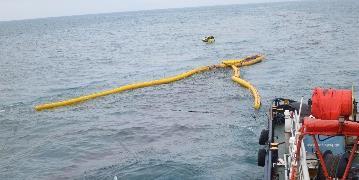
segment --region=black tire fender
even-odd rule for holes
[[[261,132],[259,139],[259,143],[260,145],[264,145],[268,142],[269,138],[269,130],[265,129],[264,128]]]
[[[258,166],[263,167],[265,166],[265,161],[266,153],[267,153],[266,149],[262,149],[264,148],[260,149],[259,148],[258,155]]]

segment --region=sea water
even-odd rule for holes
[[[261,129],[265,128],[270,100],[276,97],[283,97],[299,100],[302,96],[308,100],[314,87],[351,88],[352,84],[359,86],[359,0],[324,0],[259,4],[220,6],[131,12],[0,22],[0,179],[113,179],[115,175],[119,179],[262,179],[264,170],[257,166],[258,137]],[[262,98],[262,107],[258,111],[253,108],[253,99],[250,92],[231,81],[231,69],[220,69],[203,73],[175,83],[120,93],[72,106],[38,112],[34,110],[34,105],[71,98],[136,82],[162,78],[180,73],[201,66],[219,63],[223,59],[239,58],[257,53],[265,54],[266,60],[256,65],[241,68],[241,77],[251,82],[258,90]],[[211,34],[217,39],[214,44],[205,44],[200,39]]]

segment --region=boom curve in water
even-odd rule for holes
[[[226,68],[230,67],[234,70],[234,75],[232,76],[232,80],[243,86],[247,88],[251,91],[254,98],[254,108],[259,110],[260,106],[260,97],[257,89],[248,82],[240,78],[239,71],[239,67],[252,65],[262,61],[265,57],[262,55],[254,55],[252,56],[248,56],[244,58],[240,59],[225,60],[220,63],[221,64],[200,67],[183,73],[181,74],[161,79],[131,84],[126,85],[116,88],[95,93],[74,98],[67,100],[49,103],[39,105],[35,106],[35,110],[39,111],[72,105],[99,97],[106,96],[112,94],[119,93],[125,91],[137,89],[152,86],[171,83],[177,81],[184,79],[196,74],[218,68]]]

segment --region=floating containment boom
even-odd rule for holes
[[[252,93],[254,97],[254,108],[259,110],[260,104],[260,97],[258,92],[255,87],[248,82],[240,78],[239,67],[248,66],[260,62],[264,59],[264,55],[255,55],[253,56],[249,56],[242,59],[226,60],[221,62],[220,64],[200,67],[183,73],[178,75],[156,80],[149,81],[145,82],[142,82],[126,85],[113,89],[86,95],[71,99],[57,102],[50,103],[38,105],[34,108],[38,111],[76,104],[82,102],[99,97],[108,95],[118,93],[129,90],[164,84],[166,84],[184,79],[198,73],[218,68],[225,68],[230,67],[234,70],[234,75],[232,76],[232,80],[249,89]]]

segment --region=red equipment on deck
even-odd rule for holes
[[[352,97],[352,91],[350,90],[343,90],[329,89],[315,88],[313,92],[312,99],[312,110],[311,112],[313,116],[319,119],[324,119],[337,120],[340,116],[344,116],[345,120],[346,118],[347,120],[352,113],[352,104],[353,106]]]
[[[303,127],[302,125],[303,130],[302,133],[313,135],[318,135],[316,134],[331,136],[335,135],[354,136],[359,136],[359,123],[350,121],[347,121],[341,122],[337,120],[327,120],[317,119],[306,117],[304,118]]]
[[[312,99],[312,105],[311,114],[316,118],[305,117],[302,126],[300,130],[300,134],[297,140],[296,161],[299,162],[302,141],[305,135],[310,135],[313,137],[313,141],[315,145],[315,150],[320,162],[324,175],[328,179],[334,179],[328,175],[328,171],[318,144],[315,135],[340,136],[357,136],[356,140],[353,146],[344,174],[342,178],[343,180],[347,178],[353,160],[355,156],[355,152],[357,151],[357,146],[359,142],[359,123],[351,121],[348,121],[349,117],[352,113],[353,100],[352,97],[352,91],[348,90],[324,89],[319,88],[315,88],[313,92]],[[294,180],[296,175],[296,167],[292,167],[292,174],[291,179]]]

